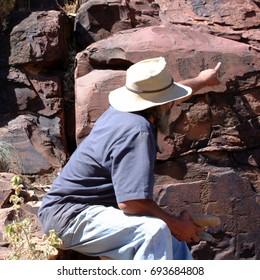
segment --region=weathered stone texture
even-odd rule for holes
[[[125,78],[125,71],[103,70],[94,70],[87,75],[81,77],[77,79],[75,84],[76,100],[76,127],[77,143],[79,144],[91,130],[94,124],[97,119],[109,106],[108,99],[108,95],[111,90],[115,87],[120,86]],[[106,85],[106,88],[103,86]]]
[[[7,30],[1,42],[2,48],[9,37],[10,53],[2,52],[0,56],[2,63],[0,67],[0,81],[1,85],[0,94],[0,121],[1,125],[0,130],[0,141],[8,142],[13,145],[17,152],[21,162],[21,172],[25,174],[35,174],[51,172],[62,167],[66,159],[66,140],[64,136],[64,103],[62,89],[62,74],[67,62],[66,19],[59,11],[51,11],[47,12],[33,12],[29,14],[26,12],[19,13],[14,11],[12,17],[19,14],[20,22],[14,21],[16,26]]]
[[[258,1],[239,1],[235,0],[227,1],[205,1],[201,0],[195,1],[184,1],[182,0],[174,1],[156,0],[160,7],[160,18],[163,23],[180,24],[189,25],[196,29],[200,30],[202,32],[214,34],[218,36],[225,37],[230,39],[248,43],[254,48],[259,49],[260,45],[259,40],[259,20],[260,16],[259,3]]]
[[[147,1],[142,2],[113,0],[92,0],[88,1],[81,1],[83,2],[77,14],[75,21],[75,27],[76,39],[79,49],[82,50],[92,43],[109,37],[117,32],[135,27],[154,25],[160,22],[158,17],[159,13],[159,7],[156,3]]]
[[[182,174],[184,173],[185,158],[167,167],[172,169],[168,174],[166,166],[158,166],[156,172],[158,177],[157,180],[156,194],[155,196],[160,206],[170,213],[177,215],[184,209],[188,210],[194,213],[213,214],[217,216],[221,219],[221,225],[217,227],[211,227],[206,230],[212,234],[215,240],[203,246],[204,254],[201,254],[201,245],[191,245],[194,257],[200,259],[217,259],[259,259],[260,255],[260,246],[255,236],[259,236],[260,222],[259,216],[260,210],[260,206],[257,193],[249,179],[241,176],[238,170],[234,171],[227,167],[216,167],[212,166],[208,163],[200,164],[195,164],[192,168],[191,163],[187,164],[186,174],[183,181],[176,173],[178,171],[177,167],[181,168]],[[245,248],[250,243],[250,249],[245,253]],[[186,156],[186,161],[191,160]],[[175,178],[170,177],[173,173]],[[192,172],[193,167],[196,172]]]
[[[29,64],[33,64],[37,63],[38,65],[41,63],[45,66],[52,66],[59,63],[64,63],[66,50],[66,46],[64,34],[65,30],[59,26],[64,20],[60,12],[52,11],[46,12],[36,12],[32,13],[21,22],[13,28],[10,34],[10,48],[9,65]]]

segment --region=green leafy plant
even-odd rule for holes
[[[10,196],[10,201],[13,205],[13,207],[15,214],[15,220],[6,227],[4,236],[8,241],[12,250],[12,255],[8,258],[13,260],[26,259],[50,259],[58,253],[57,249],[61,244],[61,240],[56,232],[53,230],[50,231],[48,236],[44,235],[40,238],[32,236],[32,222],[28,217],[20,221],[20,210],[21,206],[24,202],[24,199],[20,195],[23,188],[22,179],[18,176],[14,176],[11,181],[14,190],[14,194]]]

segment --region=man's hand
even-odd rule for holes
[[[188,211],[184,210],[184,212],[183,210],[178,218],[180,223],[180,228],[178,233],[178,228],[173,229],[175,237],[179,240],[181,241],[192,242],[198,242],[201,240],[200,239],[197,234],[198,233],[202,231],[202,228],[194,224],[194,222],[192,221],[190,213]]]
[[[196,92],[201,89],[208,86],[215,86],[220,84],[220,82],[219,78],[218,78],[221,67],[221,62],[218,62],[215,68],[211,69],[202,70],[197,77],[179,82],[181,84],[189,87],[192,88],[192,94],[189,96],[185,98],[175,101],[175,104],[179,104],[179,103],[183,102],[189,98]]]
[[[197,235],[197,233],[202,231],[202,228],[194,224],[188,211],[182,211],[178,217],[171,215],[167,213],[163,210],[152,200],[144,199],[139,200],[132,200],[123,202],[118,204],[119,208],[123,211],[128,214],[137,215],[142,215],[155,217],[159,218],[165,222],[169,228],[171,232],[179,241],[194,242],[199,242],[200,238]]]
[[[220,82],[218,78],[218,76],[221,66],[221,62],[218,62],[218,63],[214,69],[208,69],[204,70],[199,73],[198,78],[200,80],[201,86],[205,87],[208,86],[215,86],[220,84]]]

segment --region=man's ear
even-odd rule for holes
[[[155,121],[155,117],[151,115],[149,117],[149,121],[152,123],[156,122]]]

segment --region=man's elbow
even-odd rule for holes
[[[127,214],[131,214],[132,210],[131,212],[131,207],[129,207],[128,203],[122,202],[120,203],[118,203],[118,205],[119,209],[123,211],[123,212]]]
[[[128,202],[124,202],[118,203],[118,205],[119,209],[123,211],[126,214],[136,215],[140,215],[142,213],[139,213],[137,205],[132,201],[126,201]]]

